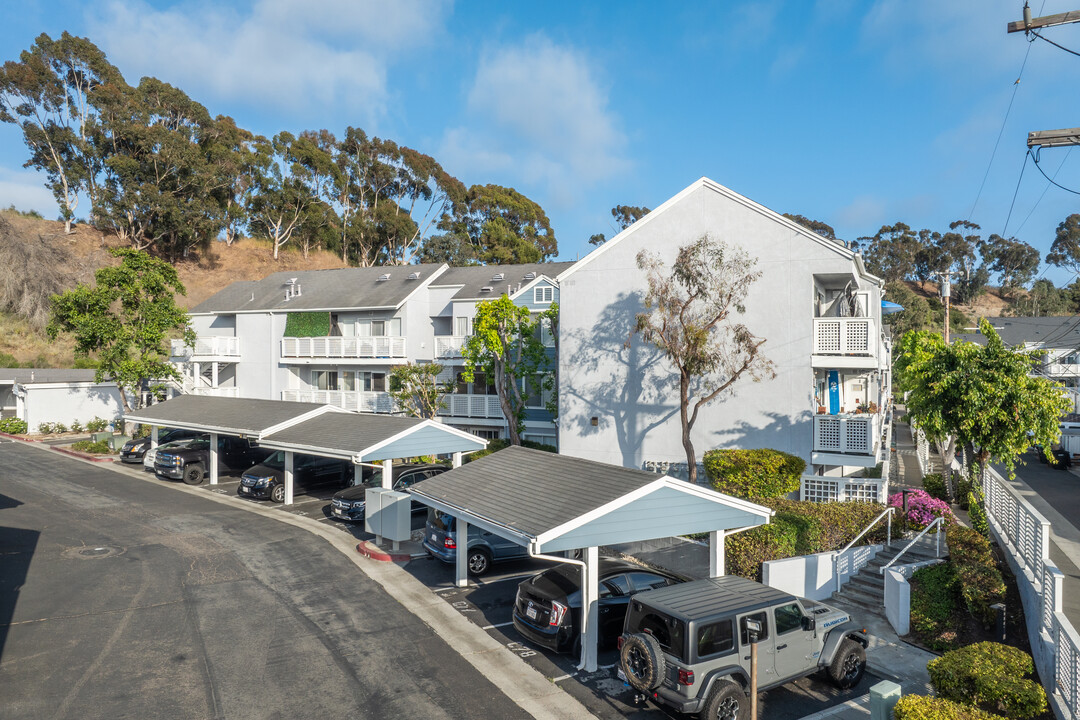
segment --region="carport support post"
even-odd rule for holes
[[[363,466],[359,464],[354,464],[354,474],[353,485],[356,486],[361,485],[363,481]]]
[[[709,552],[710,566],[709,573],[710,577],[719,577],[725,574],[726,557],[725,554],[725,531],[719,530],[709,532]]]
[[[159,443],[159,426],[155,425],[151,425],[151,437],[150,446],[152,449],[157,447]]]
[[[294,453],[291,451],[285,451],[284,482],[285,491],[284,504],[290,506],[293,502],[294,468]]]
[[[455,585],[458,587],[467,587],[468,583],[467,574],[468,542],[468,535],[469,527],[468,523],[461,518],[456,518],[456,540],[457,544],[456,551],[456,572]]]
[[[210,433],[209,462],[209,466],[208,471],[210,479],[210,484],[218,484],[218,433]]]
[[[582,596],[583,619],[581,649],[582,653],[579,668],[587,672],[595,672],[597,668],[598,621],[599,611],[598,599],[599,593],[599,559],[597,546],[592,546],[585,549],[585,565],[583,569]]]
[[[393,485],[393,477],[392,473],[393,461],[392,459],[387,459],[383,461],[382,484],[383,489],[392,489]]]
[[[452,454],[452,468],[459,468],[462,464],[462,452],[456,452]]]

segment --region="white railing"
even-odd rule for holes
[[[910,541],[885,565],[879,569],[879,573],[882,575],[902,556],[933,528],[936,528],[935,533],[935,556],[940,558],[941,553],[940,551],[941,537],[944,531],[944,517],[937,517]]]
[[[466,336],[435,336],[435,357],[439,359],[454,358],[461,357],[461,350],[467,338]]]
[[[1032,652],[1040,677],[1056,711],[1058,716],[1077,717],[1080,712],[1080,636],[1063,611],[1063,574],[1050,559],[1050,523],[1002,477],[992,468],[988,468],[983,479],[984,502],[991,530],[1013,566],[1024,603]]]
[[[1080,364],[1068,363],[1048,363],[1043,366],[1042,373],[1054,377],[1067,377],[1071,378],[1080,377]]]
[[[819,502],[887,502],[888,481],[887,477],[877,478],[860,478],[831,476],[803,475],[800,481],[800,500]]]
[[[866,455],[876,455],[880,437],[881,415],[877,413],[864,415],[834,415],[820,414],[814,416],[814,451],[819,452]]]
[[[188,348],[182,340],[174,339],[170,341],[170,351],[171,357],[191,358],[202,357],[238,357],[240,353],[240,342],[238,337],[224,336],[208,336],[204,337],[197,337],[193,348]]]
[[[394,411],[394,403],[390,395],[385,392],[363,391],[298,390],[283,390],[281,399],[287,401],[327,404],[353,411],[380,413],[390,413]]]
[[[206,386],[190,385],[187,389],[189,394],[201,396],[226,397],[239,397],[239,387],[212,387]]]
[[[919,465],[921,475],[925,476],[929,473],[931,468],[930,459],[930,446],[924,432],[912,424],[911,428],[913,440],[915,447],[917,461]]]
[[[887,518],[887,536],[885,548],[891,546],[891,534],[892,516],[897,508],[889,507],[881,513],[869,524],[862,531],[858,536],[851,541],[843,548],[834,554],[834,565],[835,587],[836,592],[841,591],[841,563],[837,563],[837,558],[841,557],[849,550],[879,522],[883,518]],[[846,570],[850,572],[850,567]]]
[[[498,396],[450,394],[443,396],[444,408],[439,412],[439,416],[484,418],[504,418]]]
[[[281,358],[332,358],[336,359],[353,358],[406,358],[406,338],[393,336],[329,336],[325,337],[283,337],[281,343]]]
[[[828,318],[814,318],[814,344],[813,355],[856,355],[875,356],[880,340],[875,318],[863,317],[847,318],[832,317]]]

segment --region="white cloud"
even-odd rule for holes
[[[446,131],[440,156],[455,173],[474,172],[478,174],[512,170],[519,179],[547,185],[555,201],[569,203],[581,188],[623,172],[629,165],[623,154],[627,142],[608,104],[608,95],[587,58],[574,48],[558,45],[538,33],[519,44],[492,49],[483,55],[467,96],[468,124]]]
[[[220,100],[249,102],[283,117],[301,115],[317,105],[338,105],[363,111],[369,119],[381,115],[387,98],[387,68],[397,56],[428,41],[439,30],[447,3],[404,0],[388,3],[375,0],[334,0],[330,2],[295,0],[259,0],[247,11],[193,2],[158,11],[140,0],[113,0],[88,18],[89,33],[106,50],[110,59],[128,73],[133,67],[138,76],[152,75],[178,86],[197,98],[207,93]]]
[[[16,171],[8,168],[0,167],[0,208],[5,209],[13,205],[18,211],[37,211],[47,219],[56,219],[59,215],[59,210],[51,191],[44,186],[44,175],[31,171]],[[82,203],[75,213],[80,216],[85,215],[84,207]]]

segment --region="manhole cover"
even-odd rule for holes
[[[124,548],[103,545],[101,546],[83,546],[76,548],[71,548],[64,552],[64,556],[74,557],[82,559],[98,559],[117,556],[124,553]]]

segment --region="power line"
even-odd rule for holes
[[[1039,163],[1039,157],[1037,153],[1033,154],[1030,148],[1027,155],[1031,155],[1036,167],[1047,181],[1059,188],[1073,194],[1080,195],[1080,192],[1066,187],[1058,183],[1044,172]]]
[[[1056,42],[1044,37],[1034,30],[1029,30],[1030,34],[1056,47],[1076,56],[1080,56],[1080,52],[1077,52],[1063,46]]]
[[[1024,159],[1018,180],[1004,226],[1001,234],[1003,238],[1007,237],[1006,232],[1015,204],[1016,199],[1026,167],[1028,156],[1026,153]]]
[[[1048,181],[1043,191],[1034,205],[1016,231],[1017,233],[1021,230],[1037,208],[1051,185]],[[1059,166],[1055,171],[1052,177],[1056,179],[1057,174],[1059,174],[1066,160],[1071,152],[1072,148],[1071,146],[1065,153]]]

